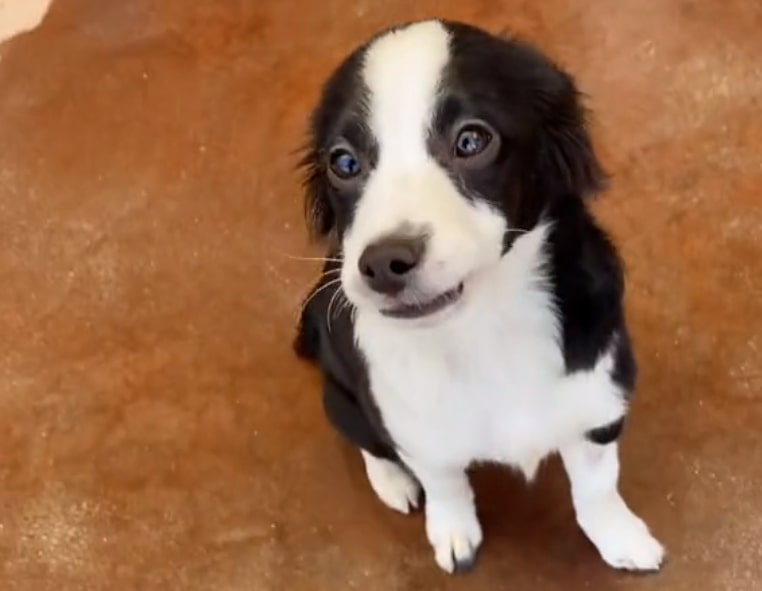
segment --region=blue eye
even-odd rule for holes
[[[332,172],[341,180],[348,180],[360,174],[361,168],[359,161],[349,150],[342,148],[333,151],[330,157],[330,167]]]
[[[460,132],[456,140],[455,147],[455,155],[459,158],[469,158],[483,152],[489,144],[492,138],[490,133],[487,130],[475,125],[470,125],[463,128]]]

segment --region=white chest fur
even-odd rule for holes
[[[367,359],[371,387],[386,427],[403,455],[434,466],[464,467],[473,462],[488,461],[514,465],[531,477],[540,461],[562,444],[592,428],[606,424],[622,416],[624,401],[609,377],[611,358],[605,354],[594,369],[569,376],[565,375],[556,314],[543,277],[543,247],[547,229],[540,228],[522,237],[493,273],[468,285],[465,296],[448,318],[432,326],[409,326],[370,314],[359,313],[356,320],[356,338]]]

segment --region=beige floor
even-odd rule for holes
[[[52,0],[0,0],[0,43],[9,39],[18,34],[31,30],[40,24],[44,17],[49,7]]]

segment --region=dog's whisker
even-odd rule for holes
[[[330,318],[336,319],[340,314],[343,308],[345,299],[343,289],[338,289],[336,293],[336,299],[337,303]]]
[[[355,308],[347,296],[342,287],[339,287],[332,297],[327,310],[327,321],[328,331],[331,332],[332,328],[332,321],[339,318],[342,312],[349,310],[351,319],[353,320],[352,313]],[[331,309],[334,303],[334,302],[338,297],[338,305],[334,309],[334,313],[331,315]]]
[[[342,295],[344,302],[341,310],[343,311],[345,310],[350,312],[350,314],[352,313],[355,307],[349,299],[346,294],[342,288]]]
[[[340,287],[334,293],[331,298],[327,307],[326,314],[326,319],[327,327],[329,334],[332,330],[332,319],[331,310],[334,303],[337,297],[341,294],[342,290]]]
[[[293,260],[307,262],[326,262],[339,263],[343,262],[343,258],[329,257],[307,257],[292,255],[285,253],[281,253],[281,255],[288,259]]]
[[[319,274],[319,280],[326,279],[331,279],[333,282],[337,279],[341,279],[340,275],[341,269],[332,269]]]
[[[346,311],[349,311],[351,321],[354,321],[353,314],[354,310],[356,309],[347,296],[342,287],[340,287],[331,299],[327,311],[327,323],[329,332],[332,330],[332,321],[338,319],[341,314]],[[335,301],[339,301],[335,308],[333,307]],[[331,309],[333,309],[333,313],[331,313]]]
[[[339,277],[329,281],[323,285],[314,290],[307,298],[303,303],[299,311],[299,315],[301,315],[312,300],[320,293],[326,289],[341,282],[341,278]]]

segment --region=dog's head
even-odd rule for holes
[[[314,233],[335,239],[343,260],[341,283],[350,301],[359,308],[395,318],[415,318],[432,315],[468,293],[469,282],[493,268],[510,249],[513,238],[537,224],[546,208],[562,199],[580,199],[599,190],[604,179],[585,127],[583,110],[573,79],[534,49],[522,43],[497,37],[464,24],[427,20],[386,31],[353,52],[328,80],[312,120],[311,144],[304,162],[307,168],[307,216]]]

